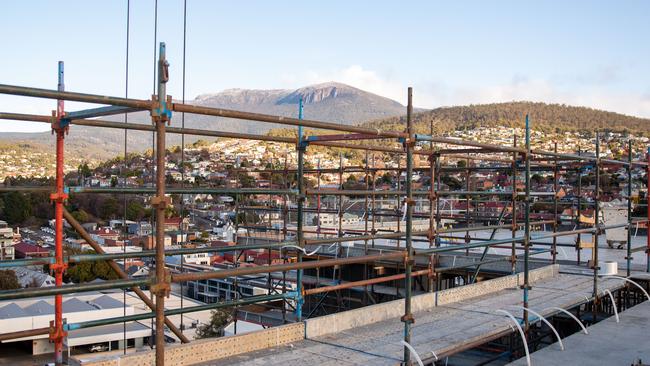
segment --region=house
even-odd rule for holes
[[[128,233],[132,235],[143,236],[147,236],[152,235],[153,232],[151,223],[146,222],[141,222],[137,223],[132,223],[128,225],[127,229]]]
[[[115,230],[108,227],[105,227],[91,232],[90,233],[91,238],[101,245],[105,245],[105,239],[118,240],[119,238],[119,232]]]
[[[136,222],[129,220],[114,219],[109,221],[109,226],[114,229],[119,228],[133,224]]]
[[[48,274],[44,273],[40,271],[36,271],[25,267],[13,267],[9,269],[14,271],[19,282],[21,287],[25,288],[30,287],[34,287],[38,288],[43,287],[50,287],[55,285],[55,279]]]
[[[133,246],[141,247],[143,250],[150,250],[154,249],[156,245],[155,241],[155,237],[151,236],[137,236],[139,237],[134,237],[130,239]],[[172,245],[172,241],[171,236],[165,235],[164,240],[164,246],[167,247]]]
[[[316,225],[325,226],[338,225],[339,219],[337,214],[332,214],[324,213],[320,215],[320,218],[314,216],[314,221],[319,221]],[[352,225],[360,223],[360,217],[349,213],[344,213],[341,221],[343,225]]]
[[[5,260],[9,259],[11,260],[15,259],[15,256],[13,240],[14,235],[13,230],[5,221],[0,221],[0,260]]]
[[[165,231],[180,231],[178,230],[187,231],[189,230],[189,218],[173,217],[171,218],[166,218],[165,221]]]
[[[30,258],[45,257],[49,257],[50,251],[42,247],[28,243],[24,242],[19,242],[14,246],[16,258]]]

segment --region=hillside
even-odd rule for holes
[[[650,135],[650,119],[634,117],[590,108],[533,102],[508,102],[499,103],[463,106],[443,107],[414,114],[414,121],[418,132],[429,133],[432,121],[436,134],[456,129],[471,129],[479,126],[490,127],[502,126],[507,127],[523,127],[525,114],[529,113],[532,129],[549,132],[554,131],[581,131],[609,130],[619,132],[626,131]],[[375,127],[384,130],[403,130],[405,125],[405,116],[367,122],[362,125]]]
[[[345,124],[356,124],[371,120],[388,118],[404,113],[405,107],[393,100],[340,83],[330,82],[291,90],[287,89],[267,90],[229,89],[218,93],[201,95],[187,103],[197,105],[277,115],[296,117],[300,98],[304,99],[304,113],[306,118]],[[66,140],[66,148],[69,153],[91,159],[106,159],[124,152],[124,131],[112,129],[73,126]],[[232,132],[263,134],[279,125],[186,114],[185,119],[185,127]],[[41,147],[46,151],[54,151],[54,139],[48,131],[44,133],[0,133],[0,143],[23,143]],[[143,151],[151,147],[152,138],[150,132],[128,131],[128,151]],[[129,113],[128,122],[151,124],[148,112]],[[167,143],[171,145],[180,143],[180,136],[169,135]],[[181,126],[181,114],[175,114],[172,120],[172,126]],[[123,116],[110,116],[106,120],[123,121]],[[199,138],[194,136],[186,136],[186,142],[193,142]]]

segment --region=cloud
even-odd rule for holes
[[[453,84],[448,80],[433,79],[415,81],[412,85],[414,89],[414,105],[423,108],[434,108],[443,106],[507,102],[521,100],[582,106],[642,117],[650,118],[650,89],[644,93],[637,93],[633,91],[621,91],[608,86],[621,80],[615,67],[603,67],[590,74],[576,76],[568,83],[567,77],[535,78],[519,74],[513,75],[511,79],[499,84],[473,85],[465,85]],[[302,75],[284,75],[283,82],[293,85],[304,85],[332,81],[337,81],[405,103],[405,96],[408,83],[389,74],[384,74],[367,69],[360,65],[352,65],[341,69],[319,72],[312,71]]]
[[[330,70],[323,72],[310,71],[303,75],[284,75],[282,79],[285,84],[296,85],[302,86],[332,81],[340,82],[367,91],[395,100],[406,105],[406,86],[388,75],[381,75],[374,71],[366,69],[359,65],[352,65],[342,69]]]

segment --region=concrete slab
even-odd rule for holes
[[[277,348],[267,349],[209,362],[203,365],[276,365],[280,366],[314,364],[326,365],[349,364],[398,365],[402,359],[403,347],[400,343],[403,336],[403,324],[397,315],[403,311],[403,301],[390,302],[314,319],[318,326],[310,332],[310,320],[306,322],[308,339]],[[514,330],[508,319],[497,312],[498,308],[509,310],[517,317],[521,317],[522,290],[519,289],[520,279],[517,274],[509,278],[505,277],[483,283],[472,291],[472,285],[458,288],[465,296],[446,295],[449,300],[436,304],[432,294],[420,295],[419,304],[414,313],[415,323],[412,328],[412,345],[423,360],[430,360],[452,354],[510,333]],[[587,301],[591,297],[592,281],[590,277],[567,274],[558,274],[556,266],[551,268],[546,274],[536,273],[529,299],[531,308],[546,314],[555,313],[549,307],[554,306],[569,308]],[[622,287],[623,281],[609,280],[601,283],[602,288],[616,289]],[[492,291],[485,290],[485,286],[491,287]],[[428,296],[433,298],[424,300]]]
[[[650,363],[650,339],[647,332],[650,327],[650,302],[644,302],[625,311],[620,314],[620,323],[616,323],[615,317],[611,317],[588,328],[590,334],[586,335],[580,332],[572,335],[563,340],[565,351],[561,351],[558,347],[550,346],[531,354],[531,361],[534,366],[577,365],[632,365],[640,358],[644,364]],[[507,365],[515,366],[526,365],[526,359],[522,358]]]

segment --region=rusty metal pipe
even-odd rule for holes
[[[382,131],[378,129],[338,124],[334,123],[303,119],[279,116],[217,108],[207,107],[176,103],[172,103],[172,111],[221,117],[279,124],[333,130],[365,134],[389,138],[399,138],[404,137],[403,133],[388,131]]]
[[[391,252],[393,253],[343,258],[311,261],[273,265],[269,266],[247,267],[242,267],[211,272],[171,274],[171,281],[175,283],[181,282],[234,277],[255,274],[278,272],[282,272],[301,269],[310,269],[360,263],[372,262],[376,261],[394,259],[404,259],[407,253],[401,252]]]
[[[341,284],[330,286],[326,286],[305,290],[304,293],[305,296],[345,289],[370,285],[391,281],[396,280],[402,279],[406,277],[405,272],[400,274],[386,276],[364,280],[349,282]],[[411,272],[411,276],[415,277],[423,275],[429,275],[432,271],[429,269],[425,269],[423,270],[415,271]]]
[[[117,97],[97,95],[64,91],[59,91],[48,89],[35,88],[0,84],[0,94],[6,94],[33,97],[64,100],[100,104],[104,104],[142,109],[151,109],[151,101],[147,100],[131,99]]]
[[[92,238],[79,222],[64,208],[63,211],[63,215],[66,220],[79,235],[99,254],[105,254],[105,252],[98,243],[94,240]],[[130,288],[151,310],[155,312],[156,306],[152,300],[138,287]],[[165,318],[165,323],[170,330],[184,343],[189,343],[189,339],[183,335],[179,328],[178,328],[167,318]],[[107,260],[106,262],[117,275],[122,279],[129,279],[128,274],[113,260]]]

